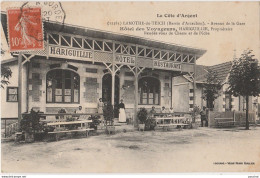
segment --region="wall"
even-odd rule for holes
[[[86,112],[97,112],[97,100],[102,97],[102,78],[104,74],[105,66],[101,65],[84,64],[80,63],[72,62],[67,63],[79,68],[77,72],[80,76],[80,104],[69,104],[46,103],[46,75],[50,68],[50,64],[55,64],[60,63],[65,64],[65,61],[56,61],[36,58],[23,66],[23,76],[22,113],[27,111],[26,101],[27,75],[26,65],[29,65],[28,95],[29,101],[28,109],[34,108],[34,109],[50,113],[56,113],[61,108],[65,108],[70,112],[74,111],[81,105]],[[193,89],[193,84],[183,77],[181,76],[172,78],[172,98],[171,95],[171,80],[170,73],[166,71],[148,70],[145,75],[140,75],[139,79],[144,76],[156,76],[160,81],[160,87],[161,93],[159,105],[155,105],[157,111],[159,112],[162,106],[165,106],[167,111],[171,106],[171,101],[174,111],[179,112],[188,112],[193,102],[192,100],[193,94],[190,89]],[[120,81],[120,99],[123,99],[126,106],[126,113],[128,117],[133,117],[135,92],[134,79],[135,79],[128,68],[121,68],[119,75]],[[1,90],[1,94],[2,98],[1,103],[1,117],[17,117],[17,110],[18,102],[6,102],[6,88]],[[13,72],[9,86],[17,87],[18,83],[18,73],[17,62],[8,64]],[[195,104],[201,108],[206,104],[202,97],[202,86],[197,85]],[[225,85],[220,95],[215,101],[215,111],[223,111],[223,100],[224,94],[223,90],[227,90],[227,85]],[[240,110],[243,104],[240,96],[240,105],[239,102],[239,97],[232,97],[232,109],[237,111]],[[254,110],[256,114],[257,112],[253,104],[254,99],[250,96],[249,111]],[[139,105],[138,107],[144,107],[150,110],[152,106],[150,105]],[[85,69],[95,69],[94,72],[90,70]],[[11,107],[13,112],[9,112]],[[33,64],[38,63],[38,66]]]
[[[172,87],[173,97],[172,95],[173,110],[176,112],[188,112],[189,110],[189,100],[193,95],[194,94],[190,94],[190,89],[191,85],[189,81],[188,83],[188,80],[181,76],[179,76],[173,78]]]
[[[18,102],[7,102],[7,87],[18,87],[18,62],[16,61],[13,62],[8,64],[4,64],[4,66],[6,66],[10,68],[12,72],[12,76],[9,80],[10,83],[6,86],[5,84],[4,89],[1,89],[1,117],[4,118],[18,117]],[[22,104],[22,112],[25,112],[26,110],[26,85],[27,79],[26,81],[27,75],[27,73],[26,64],[24,64],[22,70],[22,101],[24,101]]]
[[[196,106],[200,106],[198,107],[203,108],[203,106],[206,106],[206,102],[203,100],[202,95],[202,86],[199,84],[197,84],[195,92],[193,89],[193,82],[188,81],[187,79],[182,76],[178,76],[173,78],[173,95],[172,99],[173,103],[173,107],[174,111],[179,112],[188,112],[192,110],[194,106],[194,103]],[[196,97],[194,102],[194,91]]]
[[[50,103],[46,103],[46,74],[50,69],[50,64],[62,64],[62,68],[66,69],[66,65],[65,61],[58,61],[42,59],[33,59],[30,65],[29,78],[29,108],[34,108],[34,109],[49,113],[56,113],[61,108],[66,108],[69,112],[73,112],[80,105],[81,105],[86,112],[97,112],[97,105],[98,99],[102,97],[102,78],[107,71],[104,65],[100,65],[86,64],[75,62],[68,62],[66,63],[74,66],[78,68],[77,72],[80,77],[80,103],[78,104]],[[123,99],[126,107],[126,113],[127,117],[133,117],[135,94],[134,77],[129,69],[122,67],[118,75],[120,80],[119,89],[120,99]],[[161,92],[160,99],[160,104],[155,106],[158,111],[164,106],[168,109],[171,107],[171,78],[169,72],[154,70],[148,70],[147,75],[140,75],[139,79],[144,76],[156,76],[160,81],[160,88]],[[140,105],[139,108],[144,107],[150,110],[152,106],[150,105]],[[95,69],[96,72],[89,72],[92,70],[85,70],[87,69]],[[39,63],[36,65],[32,63]]]
[[[196,99],[195,103],[197,107],[198,105],[202,110],[203,106],[206,106],[206,102],[207,101],[203,100],[202,96],[203,98],[203,92],[202,94],[203,90],[202,92],[202,86],[197,84],[196,90],[195,91]],[[190,87],[193,88],[193,85]]]
[[[225,110],[225,93],[228,89],[228,84],[224,84],[220,92],[220,96],[215,100],[214,105],[214,111],[224,112]],[[239,97],[231,96],[231,106],[232,106],[231,110],[234,111],[243,111],[243,107],[245,107],[243,101],[243,97],[241,96]],[[251,111],[256,110],[253,104],[254,102],[254,97],[250,96],[249,99],[249,111]]]
[[[38,68],[33,67],[32,62],[30,65],[30,70],[29,81],[29,107],[32,108],[38,109],[44,112],[53,113],[57,112],[61,108],[66,108],[70,112],[74,111],[81,105],[86,112],[97,112],[97,103],[98,99],[102,97],[102,91],[101,93],[102,83],[102,77],[104,74],[103,69],[104,71],[104,66],[84,65],[80,63],[69,62],[66,64],[64,60],[63,62],[51,60],[34,59],[33,62],[34,63],[39,63],[40,67]],[[80,103],[46,103],[46,76],[47,72],[51,70],[50,67],[51,64],[61,64],[61,68],[66,69],[66,65],[68,64],[72,65],[78,68],[77,72],[80,77]],[[90,70],[86,70],[86,68],[91,69],[91,68],[98,69],[94,73]],[[32,76],[39,76],[39,78],[35,77]]]
[[[146,70],[138,76],[138,80],[142,78],[143,77],[152,77],[155,79],[153,80],[159,79],[160,83],[160,89],[161,93],[160,94],[160,99],[159,105],[138,105],[138,108],[144,107],[144,108],[148,109],[148,111],[154,106],[158,112],[161,110],[162,106],[166,106],[165,107],[168,111],[171,106],[171,78],[170,73],[164,71],[160,71],[156,70],[157,71],[150,70]],[[135,78],[132,74],[130,70],[127,68],[121,68],[119,76],[120,76],[120,98],[122,98],[123,99],[129,115],[129,117],[133,116],[134,107],[135,99]]]

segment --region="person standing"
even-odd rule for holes
[[[169,109],[169,115],[167,116],[174,116],[174,111],[172,107]]]
[[[79,105],[78,110],[75,111],[75,113],[83,113],[82,108],[82,106],[80,106]]]
[[[83,113],[82,106],[80,106],[79,105],[78,110],[74,111],[76,112],[74,113],[81,114]],[[77,115],[77,119],[84,119],[84,116],[83,115],[79,115],[78,117]]]
[[[104,104],[101,97],[100,99],[99,97],[99,100],[97,106],[97,111],[100,115],[101,113],[100,118],[101,121],[104,125],[104,119],[103,114]]]
[[[103,110],[104,104],[102,100],[102,98],[99,98],[98,104],[97,105],[97,109],[98,113],[99,113],[103,114]]]
[[[125,110],[125,106],[122,99],[120,100],[119,109],[119,122],[126,122],[126,115]]]
[[[201,118],[201,127],[205,127],[206,117],[206,108],[207,107],[203,106],[203,110],[200,112]]]
[[[174,113],[174,111],[172,107],[169,109],[169,113]]]
[[[152,108],[149,113],[149,114],[151,118],[155,116],[153,115],[156,114],[156,111],[154,106],[152,106]]]
[[[162,113],[167,113],[165,107],[163,105],[161,112]]]

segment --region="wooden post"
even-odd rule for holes
[[[135,69],[135,90],[134,94],[135,92],[135,96],[134,111],[134,126],[137,126],[138,124],[137,112],[138,108],[138,71],[136,66]]]
[[[135,95],[134,110],[134,126],[137,127],[138,125],[138,120],[137,116],[138,108],[138,67],[137,69],[138,65],[137,67],[138,51],[138,45],[136,45],[135,58],[135,75],[134,73],[135,79],[135,93],[134,91]]]
[[[233,112],[233,124],[235,127],[235,119],[236,121],[235,116],[235,109]]]
[[[27,61],[26,68],[27,72],[26,85],[26,111],[28,114],[29,110],[29,69],[30,67],[28,62]]]
[[[246,96],[246,130],[249,130],[249,117],[248,119],[249,115],[249,96]]]
[[[18,129],[20,132],[20,124],[22,117],[22,53],[20,52],[18,56]]]
[[[171,79],[170,85],[172,85],[170,86],[171,90],[170,93],[171,91],[171,97],[170,104],[171,102],[170,106],[172,109],[173,105],[172,98],[173,98],[172,93],[173,95],[172,89],[173,91],[173,86],[172,88],[173,82],[172,83],[173,78],[172,71],[171,73],[171,77],[170,75]]]
[[[113,43],[113,54],[112,67],[112,71],[111,75],[112,79],[112,89],[111,93],[112,91],[111,98],[111,103],[114,109],[114,103],[115,89],[115,63],[114,65],[115,57],[115,43]]]
[[[5,138],[7,137],[6,134],[7,136],[6,124],[6,117],[5,120]]]
[[[194,63],[194,67],[193,82],[193,108],[195,106],[196,102],[196,57],[195,55]],[[196,120],[195,115],[194,117],[194,121],[193,121],[195,124]]]
[[[208,116],[207,114],[208,120],[208,127],[211,127],[211,121],[210,110],[208,108]]]
[[[193,83],[193,90],[194,88],[193,95],[193,102],[194,100],[193,105],[195,105],[196,99],[196,91],[195,93],[196,89],[196,58],[195,56],[194,65],[194,70]]]
[[[114,103],[115,89],[115,73],[113,68],[113,72],[111,76],[112,76],[112,90],[111,99],[111,103],[114,109]],[[114,69],[114,64],[113,67]]]

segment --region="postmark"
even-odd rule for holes
[[[10,50],[12,52],[26,51],[37,50],[43,50],[44,48],[43,35],[43,29],[41,13],[41,8],[37,7],[33,8],[26,8],[22,7],[20,8],[15,8],[9,9],[7,10],[8,28],[8,34]]]
[[[22,5],[22,7],[40,7],[42,10],[42,20],[46,22],[50,22],[61,24],[61,25],[57,30],[57,26],[53,26],[53,29],[57,31],[61,31],[63,29],[66,17],[66,14],[61,3],[62,2],[55,2],[45,1],[47,2],[41,1],[37,1],[35,2],[27,2]],[[53,25],[50,23],[49,26]]]

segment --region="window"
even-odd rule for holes
[[[47,103],[79,103],[79,94],[80,78],[78,74],[72,71],[68,70],[55,69],[47,73],[46,86],[47,95],[46,96]]]
[[[158,79],[151,77],[145,77],[140,79],[138,84],[139,90],[138,88],[139,98],[139,104],[148,105],[159,105],[160,87],[160,83]]]
[[[18,87],[7,87],[7,102],[18,102]]]

